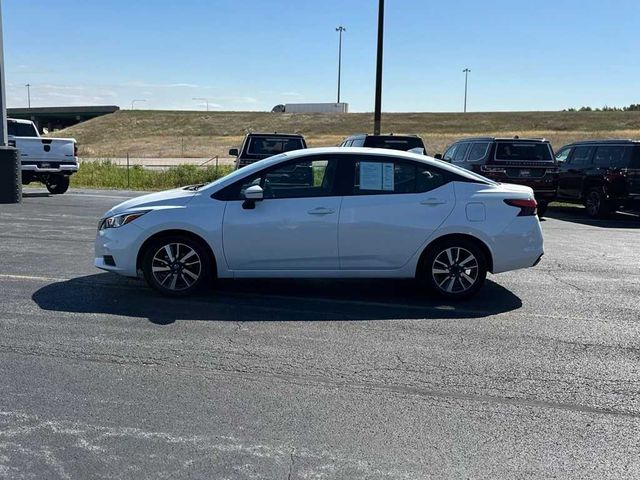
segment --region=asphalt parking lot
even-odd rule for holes
[[[539,267],[490,277],[481,295],[466,303],[448,304],[421,294],[414,282],[366,281],[229,281],[192,300],[161,299],[139,281],[122,278],[93,269],[93,242],[98,219],[104,211],[136,193],[109,191],[73,191],[61,196],[50,196],[40,189],[26,189],[23,205],[0,205],[0,478],[274,478],[380,479],[385,478],[640,478],[640,217],[622,214],[607,220],[589,221],[579,208],[552,209],[543,224],[547,252]]]

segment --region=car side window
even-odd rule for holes
[[[473,143],[469,150],[469,153],[467,159],[468,162],[478,161],[484,159],[487,153],[490,143],[486,142],[480,143]]]
[[[571,148],[566,148],[561,150],[557,153],[555,157],[557,162],[561,163],[566,162],[571,153],[573,149]]]
[[[453,158],[453,162],[456,163],[460,163],[464,162],[465,157],[468,150],[469,150],[470,144],[471,143],[461,143],[456,150],[454,155]]]
[[[357,138],[352,141],[352,145],[350,146],[357,147],[363,147],[364,145],[365,139],[363,138]]]
[[[303,161],[290,163],[263,171],[243,179],[227,187],[217,194],[215,198],[226,201],[235,200],[244,200],[244,191],[251,186],[258,185],[263,188],[265,200],[266,199],[320,197],[334,195],[334,183],[337,166],[337,159],[317,159],[311,160],[307,159]]]
[[[591,154],[593,150],[593,147],[587,146],[583,146],[579,147],[576,147],[574,152],[569,163],[576,166],[583,166],[591,164]]]
[[[391,159],[387,161],[374,159],[355,162],[355,170],[353,194],[358,195],[423,193],[434,189],[447,183],[445,174],[436,168],[412,162],[398,161]]]
[[[624,146],[598,146],[594,156],[594,166],[598,167],[615,168],[624,168],[628,166],[631,154],[631,149]]]
[[[460,144],[454,144],[446,150],[442,157],[443,160],[451,162],[459,145]]]

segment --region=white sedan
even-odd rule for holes
[[[181,296],[191,293],[212,278],[418,278],[439,295],[454,299],[469,297],[480,289],[488,272],[496,273],[535,266],[543,255],[543,240],[533,192],[529,187],[496,183],[473,173],[423,155],[379,149],[355,148],[322,148],[289,152],[252,164],[210,184],[182,188],[146,195],[121,203],[106,213],[100,222],[95,245],[95,267],[127,276],[143,276],[151,287],[164,295]]]

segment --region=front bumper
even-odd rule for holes
[[[145,238],[145,232],[132,222],[121,227],[101,230],[97,232],[94,248],[95,252],[94,257],[94,266],[100,269],[120,274],[121,275],[131,277],[137,277],[137,254]],[[111,256],[115,265],[110,265],[105,262],[105,256]]]

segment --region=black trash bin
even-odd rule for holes
[[[21,164],[18,149],[11,147],[0,147],[0,204],[19,203],[22,201],[22,187]]]

